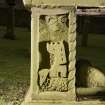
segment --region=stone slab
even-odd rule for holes
[[[90,6],[94,7],[105,6],[105,0],[23,0],[23,1],[25,5],[25,6],[29,6],[33,7],[31,6],[45,5],[52,5],[53,6],[54,5],[59,6],[63,5],[64,6],[65,5],[66,6],[70,5],[68,6],[72,5],[70,6],[74,5],[72,6],[76,5],[74,6]]]
[[[93,101],[83,101],[81,102],[34,102],[24,103],[21,105],[105,105],[105,102]]]
[[[29,90],[25,98],[25,101],[20,105],[105,105],[105,101],[96,100],[92,101],[74,101],[60,100],[54,100],[56,101],[52,100],[33,100],[31,97],[30,90]]]

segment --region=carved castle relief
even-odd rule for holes
[[[67,83],[68,85],[67,72],[67,63],[65,51],[63,41],[58,41],[60,42],[51,42],[47,43],[47,51],[49,52],[50,56],[50,64],[51,68],[49,69],[43,69],[39,71],[39,75],[40,81],[39,80],[40,87],[43,91],[45,90],[52,91],[56,90],[57,91],[63,91],[63,92],[68,90],[68,86]]]
[[[39,86],[42,91],[59,91],[63,92],[68,90],[68,78],[67,61],[67,55],[65,51],[65,46],[64,44],[66,40],[67,42],[67,34],[68,28],[66,23],[67,21],[67,15],[61,15],[59,16],[43,16],[41,20],[40,18],[40,25],[41,29],[40,27],[42,33],[40,33],[40,47],[44,47],[44,49],[43,50],[47,50],[44,52],[47,52],[49,57],[50,58],[46,60],[49,60],[49,68],[47,65],[46,68],[43,68],[43,65],[39,71]],[[46,62],[45,59],[41,58],[42,60],[42,62]],[[42,55],[44,51],[43,51],[42,51],[40,55],[42,58],[41,54]],[[41,44],[45,43],[45,46],[41,45]],[[44,43],[44,38],[46,40]],[[42,26],[44,25],[44,27]],[[43,40],[41,40],[42,38]],[[43,27],[43,30],[42,28]],[[46,69],[47,68],[49,69]]]

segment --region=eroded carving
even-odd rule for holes
[[[93,88],[100,87],[102,87],[100,88],[105,87],[105,71],[101,69],[94,67],[91,63],[91,62],[85,59],[82,59],[78,60],[76,65],[77,69],[76,75],[77,81],[76,83],[77,87],[82,87]]]
[[[50,69],[43,69],[39,71],[39,76],[40,80],[39,82],[41,83],[39,83],[41,90],[45,91],[44,90],[52,91],[56,90],[54,91],[66,91],[68,90],[68,86],[67,83],[68,85],[67,70],[67,63],[65,51],[64,45],[63,41],[59,41],[57,42],[53,42],[47,43],[47,51],[49,52],[50,56],[50,65],[51,65]]]
[[[68,22],[67,18],[68,19],[66,14],[64,15],[56,15],[52,16],[54,15],[49,16],[45,15],[47,16],[41,16],[40,21],[40,41],[55,41],[66,40],[67,42],[68,27],[67,20]]]
[[[57,91],[64,92],[69,90],[70,91],[75,91],[75,56],[76,50],[75,52],[76,40],[76,23],[75,14],[74,16],[75,9],[73,8],[70,13],[70,15],[66,14],[58,15],[51,15],[41,16],[40,19],[40,39],[39,37],[40,42],[40,48],[42,47],[43,51],[40,51],[41,61],[45,63],[45,59],[46,59],[46,64],[48,63],[49,66],[45,67],[46,66],[41,66],[42,63],[40,63],[39,78],[39,84],[40,90],[45,91]],[[47,56],[48,58],[49,56],[49,60],[41,56],[46,54],[42,52],[44,52],[48,53]],[[41,46],[41,42],[42,43],[45,43],[44,47],[43,44]],[[68,28],[69,26],[70,28],[70,29]],[[69,20],[70,18],[70,22]],[[73,29],[75,30],[72,30]],[[68,39],[69,38],[71,39]],[[71,56],[72,55],[74,56]],[[47,62],[48,61],[50,62]]]

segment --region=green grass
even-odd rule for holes
[[[30,61],[29,57],[30,41],[30,33],[23,29],[24,30],[20,29],[16,29],[16,38],[18,39],[14,40],[10,40],[0,39],[0,75],[4,77],[5,77],[5,74],[5,73],[9,75],[7,76],[6,75],[6,79],[8,77],[8,78],[12,76],[13,79],[24,79],[24,80],[28,78],[29,79],[28,73],[27,73],[29,69],[29,59]],[[24,74],[24,78],[23,76]]]
[[[30,33],[27,29],[23,29],[17,28],[15,30],[16,36],[16,40],[8,40],[0,38],[0,96],[3,97],[6,102],[10,102],[14,103],[10,105],[17,105],[18,105],[23,98],[24,98],[24,94],[25,94],[27,90],[29,85],[30,75]],[[2,31],[0,35],[1,36],[3,36],[4,33]],[[5,32],[5,28],[2,27],[2,28],[4,31]],[[16,103],[17,101],[17,104]]]

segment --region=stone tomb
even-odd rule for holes
[[[76,7],[79,6],[103,6],[105,5],[105,1],[103,0],[87,0],[89,1],[81,0],[30,0],[23,0],[26,7],[31,8],[32,15],[31,22],[31,77],[30,88],[23,103],[23,105],[37,105],[41,104],[42,105],[64,105],[62,104],[69,105],[69,104],[80,105],[78,104],[88,105],[88,103],[86,102],[77,102],[76,99],[76,95],[75,76],[76,70],[75,66],[76,60],[75,58],[76,54]],[[97,105],[105,104],[98,101],[90,101],[89,104]]]

